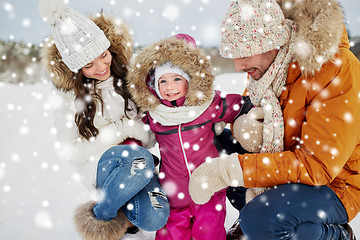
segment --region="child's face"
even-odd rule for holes
[[[81,70],[84,76],[88,78],[96,79],[102,81],[106,80],[109,78],[111,73],[110,69],[112,57],[110,52],[108,51],[110,50],[107,50],[104,52],[98,57],[83,67]]]
[[[163,99],[170,101],[176,100],[186,95],[188,88],[188,81],[182,76],[175,73],[168,73],[164,74],[160,77],[158,82],[159,86],[159,91]]]

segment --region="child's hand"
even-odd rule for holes
[[[227,123],[226,123],[223,121],[219,122],[218,122],[214,124],[215,135],[217,136],[221,135],[221,134],[223,131]]]

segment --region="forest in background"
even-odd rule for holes
[[[44,74],[41,68],[39,52],[40,52],[40,45],[36,45],[22,42],[6,41],[0,40],[0,82],[7,82],[16,84],[20,83],[29,84],[39,82],[44,79]],[[214,69],[214,74],[230,73],[235,72],[235,70],[231,59],[222,58],[219,54],[218,47],[206,47],[208,48],[203,48],[207,54],[211,57],[211,62]],[[360,36],[355,38],[351,39],[351,46],[350,50],[360,59]],[[135,53],[141,50],[141,47],[134,49]]]

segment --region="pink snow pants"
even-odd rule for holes
[[[156,232],[156,240],[226,240],[226,233],[224,225],[226,213],[226,192],[222,191],[214,195],[209,202],[203,205],[193,205],[183,208],[170,208],[170,215],[166,224],[164,227]]]

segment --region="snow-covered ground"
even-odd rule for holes
[[[52,114],[50,109],[51,99],[51,89],[50,84],[45,82],[28,85],[16,85],[0,82],[0,110],[2,134],[0,136],[0,240],[23,240],[27,239],[46,240],[62,240],[66,239],[81,240],[74,227],[72,218],[74,210],[78,205],[89,200],[90,194],[81,184],[76,181],[72,167],[64,162],[60,161],[56,153],[56,130],[53,126]],[[244,76],[240,74],[224,74],[217,77],[215,87],[227,93],[242,93],[245,85]],[[135,235],[126,235],[125,239],[149,240],[154,238],[154,233],[141,231]],[[228,230],[237,217],[237,213],[228,202],[228,213],[225,226]],[[350,223],[359,239],[360,237],[360,215]]]

